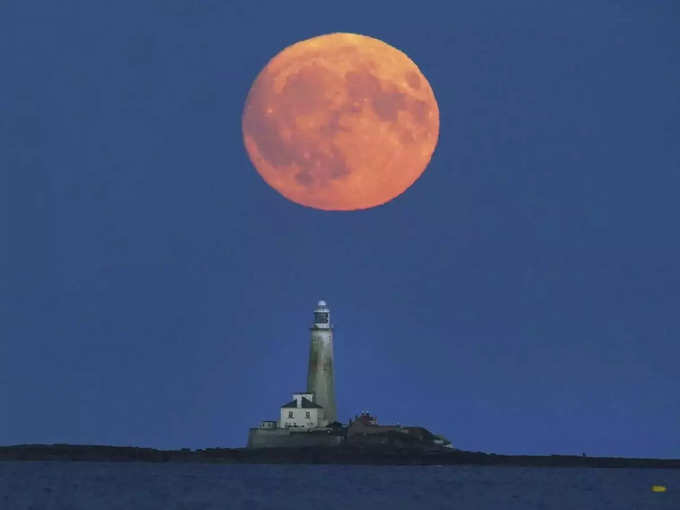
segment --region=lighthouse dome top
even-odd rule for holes
[[[325,301],[320,299],[317,306],[314,311],[314,322],[313,329],[330,329],[330,311]]]

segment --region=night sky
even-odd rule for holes
[[[2,0],[0,8],[0,198],[8,207],[0,211],[0,296],[0,444],[69,443],[203,448],[245,446],[248,428],[278,416],[279,406],[305,387],[312,310],[321,297],[329,302],[335,327],[335,360],[338,413],[343,422],[365,409],[386,424],[422,425],[449,438],[457,448],[505,453],[680,457],[680,234],[680,10],[676,1],[541,1],[395,2],[59,1]],[[429,167],[409,190],[384,206],[355,212],[327,212],[295,205],[267,186],[248,160],[241,136],[241,114],[250,85],[267,61],[286,46],[316,35],[341,31],[370,35],[397,47],[416,62],[434,90],[441,111],[439,141]]]

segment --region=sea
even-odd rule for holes
[[[524,509],[623,510],[680,509],[680,470],[576,468],[551,468],[488,466],[353,466],[331,465],[249,465],[182,463],[129,463],[0,461],[0,510],[165,510],[270,509],[321,510],[340,509],[448,509],[503,510]],[[652,486],[666,487],[665,492],[653,492]]]

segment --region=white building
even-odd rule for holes
[[[319,405],[314,402],[314,393],[293,393],[293,400],[281,406],[280,413],[279,428],[301,428],[305,429],[316,428],[324,424],[324,409]]]

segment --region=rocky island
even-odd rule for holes
[[[532,456],[526,455],[500,455],[451,449],[426,447],[422,445],[364,444],[360,442],[334,447],[292,447],[259,449],[239,448],[219,448],[167,450],[133,447],[55,444],[51,445],[23,445],[0,447],[0,461],[80,461],[103,462],[191,462],[237,464],[322,464],[373,465],[470,465],[550,467],[635,468],[680,469],[680,459],[661,459],[575,456],[565,455]]]

